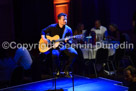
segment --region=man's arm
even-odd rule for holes
[[[51,29],[51,25],[46,28],[42,29],[41,33],[41,37],[45,43],[46,45],[48,43],[48,39],[45,38],[47,37],[45,37],[47,33],[50,33]]]
[[[103,39],[108,37],[108,31],[106,27],[105,26],[103,37]]]
[[[46,45],[48,42],[48,41],[45,37],[45,35],[41,35],[42,40],[45,42]]]
[[[69,36],[73,36],[73,33],[71,28],[69,28],[69,33],[68,31],[69,35],[68,33]],[[72,44],[72,40],[74,39],[70,39],[68,40],[67,38],[65,42],[67,42],[71,44]]]
[[[113,40],[116,41],[120,41],[120,34],[117,30],[116,37],[110,36],[109,35],[107,36],[108,38]]]

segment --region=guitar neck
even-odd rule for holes
[[[61,39],[55,40],[55,42],[61,42],[65,40],[65,38]]]
[[[54,41],[56,42],[60,42],[65,41],[66,38],[70,39],[73,38],[81,37],[83,35],[74,35],[76,36],[72,36],[60,39]]]
[[[65,41],[66,38],[62,38],[62,39],[55,40],[55,42],[60,42]],[[76,36],[70,36],[72,37],[68,37],[68,39],[74,38]]]

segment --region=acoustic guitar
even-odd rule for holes
[[[46,35],[46,39],[48,39],[49,40],[47,44],[44,42],[42,38],[40,39],[39,44],[39,51],[42,53],[46,52],[53,48],[54,49],[58,47],[60,43],[61,42],[65,41],[66,38],[69,40],[69,39],[74,38],[81,38],[84,36],[82,35],[77,35],[68,37],[60,39],[59,35],[56,35],[52,37],[48,35]]]

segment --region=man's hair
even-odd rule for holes
[[[136,68],[133,67],[133,66],[129,66],[123,70],[126,72],[128,70],[132,73],[130,74],[136,77]]]
[[[97,19],[96,18],[95,22],[98,21],[101,25],[101,20]]]
[[[68,16],[64,13],[60,13],[59,15],[58,13],[58,19],[60,19],[62,15],[63,16]]]
[[[112,23],[112,24],[109,25],[112,26],[117,30],[118,30],[118,26],[117,25]]]

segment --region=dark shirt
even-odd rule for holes
[[[110,39],[114,41],[119,41],[120,39],[120,35],[119,31],[112,31],[114,32],[108,31],[108,36],[110,36],[114,38],[115,39]]]
[[[112,31],[108,31],[108,35],[113,37],[116,38],[117,36],[117,31],[111,32]]]
[[[48,35],[54,37],[52,36],[59,35],[60,38],[63,38],[67,36],[72,36],[73,34],[72,33],[72,29],[66,25],[64,26],[62,27],[64,28],[60,28],[58,24],[52,24],[47,27],[43,29],[42,30],[41,35]]]
[[[136,82],[135,82],[131,83],[131,85],[129,87],[128,91],[136,91]]]

